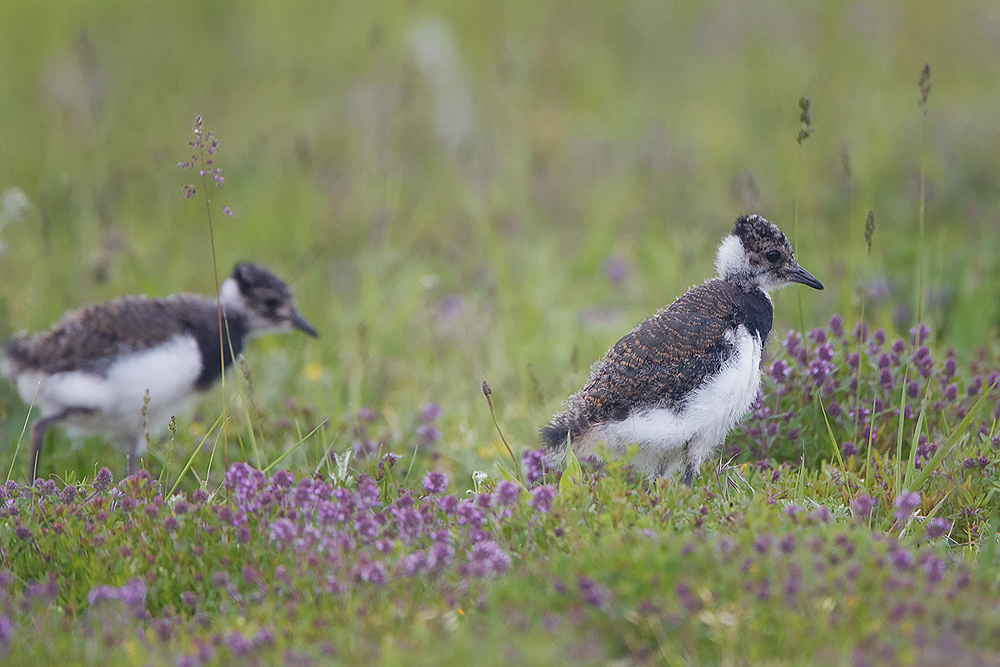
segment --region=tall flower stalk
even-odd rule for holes
[[[212,131],[203,131],[203,117],[199,114],[196,118],[192,130],[195,138],[187,144],[193,149],[190,160],[178,163],[178,167],[184,169],[197,169],[201,182],[201,188],[205,205],[213,267],[213,273],[217,303],[219,331],[220,359],[225,359],[225,347],[224,326],[228,328],[228,323],[224,321],[224,315],[221,303],[220,284],[215,244],[211,202],[208,192],[208,180],[210,175],[216,186],[222,186],[226,183],[221,168],[213,166],[219,145]],[[223,417],[222,422],[224,425],[227,408],[225,397],[226,370],[223,362],[221,377],[221,391],[223,407]],[[181,187],[185,198],[191,199],[198,193],[195,185],[186,184]],[[226,205],[221,208],[228,216],[233,217],[235,213]]]

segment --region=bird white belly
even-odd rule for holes
[[[602,442],[613,454],[620,454],[636,442],[641,446],[631,465],[649,475],[666,475],[685,465],[683,450],[687,444],[689,460],[697,467],[723,442],[728,431],[743,418],[755,399],[760,382],[761,340],[741,325],[731,334],[732,354],[719,371],[707,384],[693,391],[679,411],[663,407],[636,410],[625,420],[597,425],[576,441],[575,446],[582,455],[599,454]]]
[[[47,375],[39,373],[23,373],[18,378],[18,390],[24,400],[39,407],[44,416],[75,409],[91,412],[69,416],[64,422],[70,432],[85,433],[96,432],[128,439],[141,437],[143,430],[143,412],[145,391],[149,390],[149,403],[146,412],[146,427],[150,433],[157,433],[165,427],[171,416],[184,409],[192,396],[194,384],[203,369],[197,342],[191,336],[176,336],[169,341],[151,349],[127,355],[112,363],[105,376],[78,370]]]

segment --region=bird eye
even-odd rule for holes
[[[773,264],[778,262],[781,258],[780,252],[776,250],[771,250],[766,253],[765,257],[768,261]]]
[[[272,311],[276,311],[279,307],[281,302],[279,298],[275,297],[269,297],[264,300],[264,305],[267,310]]]

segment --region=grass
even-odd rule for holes
[[[56,481],[26,490],[25,407],[8,384],[0,385],[0,469],[14,471],[0,498],[0,653],[7,664],[54,662],[173,665],[260,663],[444,663],[725,664],[926,664],[994,661],[998,629],[996,394],[987,393],[997,362],[998,289],[996,80],[987,3],[756,7],[636,4],[604,7],[526,3],[190,3],[143,7],[13,1],[0,31],[0,128],[0,189],[19,187],[32,208],[4,207],[0,228],[0,334],[47,328],[69,308],[130,293],[212,292],[214,283],[204,209],[182,197],[191,121],[200,112],[216,137],[227,184],[211,196],[237,213],[212,219],[220,274],[241,258],[264,262],[287,280],[321,340],[275,337],[252,341],[244,372],[235,367],[166,441],[153,439],[145,476],[111,485],[98,471],[123,472],[125,458],[98,438],[74,443],[52,432],[40,472]],[[536,431],[584,381],[590,364],[634,324],[711,274],[714,247],[738,214],[756,209],[790,232],[798,217],[797,259],[827,286],[823,293],[775,295],[775,335],[761,402],[728,441],[721,473],[707,466],[692,491],[669,479],[652,488],[620,467],[540,472]],[[809,97],[813,132],[804,151],[793,140],[802,96]],[[516,476],[506,441],[528,483],[514,500],[498,464]],[[925,61],[934,66],[934,95],[923,106],[917,82]],[[869,255],[859,210],[879,220]],[[922,353],[916,324],[918,307],[931,330]],[[498,430],[481,387],[489,382]]]

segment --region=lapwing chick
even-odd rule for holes
[[[210,387],[243,349],[247,339],[260,334],[298,329],[316,338],[318,332],[297,312],[289,287],[264,266],[247,262],[237,264],[220,289],[219,299],[184,293],[160,299],[132,295],[69,313],[53,330],[35,336],[15,338],[6,345],[0,365],[3,374],[14,380],[22,400],[41,409],[31,431],[31,480],[35,479],[45,432],[52,425],[63,424],[71,435],[99,433],[118,442],[127,455],[129,474],[136,473],[138,457],[145,451],[146,433],[162,432],[172,416],[183,412],[197,393]],[[220,349],[219,301],[224,315]]]
[[[699,467],[724,442],[727,432],[744,417],[755,399],[760,384],[762,351],[773,324],[773,307],[768,292],[796,282],[822,291],[824,285],[797,263],[791,244],[776,226],[757,214],[738,218],[731,234],[718,247],[716,265],[719,276],[695,287],[621,338],[593,368],[589,380],[582,390],[568,398],[565,410],[540,432],[551,459],[564,459],[569,442],[580,457],[595,458],[605,451],[615,457],[636,443],[639,447],[631,466],[653,479],[684,469],[684,482],[690,486]]]

